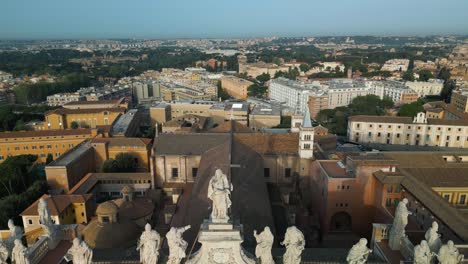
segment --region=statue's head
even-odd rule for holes
[[[152,228],[150,224],[148,222],[145,226],[145,231],[151,231]]]
[[[435,221],[432,222],[432,227],[434,230],[438,230],[438,223]]]
[[[215,176],[217,176],[218,177],[223,175],[223,173],[221,169],[217,169],[215,172]]]
[[[44,198],[41,198],[39,201],[39,206],[41,207],[45,207],[47,204]]]
[[[368,241],[367,240],[366,238],[361,238],[358,243],[360,244],[358,245],[365,247],[366,246]]]
[[[453,248],[454,246],[454,242],[451,240],[450,239],[447,243],[447,245],[449,248]]]
[[[22,243],[20,239],[15,239],[14,241],[14,245],[17,246],[22,246]]]
[[[409,202],[407,198],[404,198],[402,201],[405,205],[409,203],[407,202]]]
[[[420,244],[424,247],[428,247],[428,244],[426,240],[422,240]]]
[[[264,231],[271,232],[269,227],[267,225],[264,229]]]
[[[8,223],[8,228],[11,229],[15,227],[14,223],[12,219],[9,219],[7,225]]]
[[[73,241],[73,246],[79,246],[81,241],[80,240],[78,237],[75,237]]]

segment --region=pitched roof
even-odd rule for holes
[[[433,188],[436,187],[468,187],[468,168],[406,168],[405,171],[415,177],[418,181],[422,182],[428,186]]]
[[[413,117],[391,116],[381,116],[359,115],[354,116],[350,116],[348,119],[349,121],[362,122],[385,123],[391,123],[412,124],[417,125],[420,123],[413,123]],[[468,120],[456,119],[429,119],[428,117],[427,122],[428,125],[441,125],[462,126],[468,126]]]
[[[247,126],[235,121],[231,120],[225,122],[220,125],[209,130],[208,132],[215,133],[227,133],[231,131],[238,133],[244,133],[242,132],[250,133],[254,131],[248,127]]]
[[[423,182],[419,181],[418,177],[413,177],[413,174],[403,169],[402,173],[406,176],[402,182],[402,186],[426,207],[430,211],[453,231],[464,241],[468,241],[468,218],[459,210],[450,204]]]
[[[212,134],[199,133],[195,134],[161,134],[155,139],[154,146],[155,154],[176,155],[200,155],[212,148],[221,144],[229,139],[229,134]]]
[[[26,216],[24,215],[31,216],[38,215],[38,204],[40,199],[45,198],[50,210],[51,215],[58,215],[64,211],[70,204],[75,203],[84,203],[92,198],[92,194],[74,195],[67,194],[65,195],[56,195],[50,196],[45,194],[37,200],[22,212],[20,216]]]
[[[262,133],[235,133],[234,138],[235,142],[238,142],[248,146],[260,154],[287,154],[294,155],[298,154],[299,138],[299,133],[272,134]]]
[[[47,111],[44,116],[47,116],[53,114],[65,115],[68,114],[80,114],[97,113],[106,112],[104,111],[111,112],[115,112],[119,113],[124,112],[127,110],[124,108],[119,108],[113,107],[115,108],[101,108],[81,109],[76,109],[60,108],[53,110]]]
[[[91,133],[92,129],[59,129],[57,130],[48,130],[26,131],[20,131],[4,132],[0,132],[0,138],[16,138],[37,137],[42,137],[59,136],[82,135],[87,135],[87,134],[91,135]]]
[[[310,110],[309,109],[308,104],[306,104],[305,114],[304,117],[302,127],[307,128],[311,128],[312,126],[310,114]]]

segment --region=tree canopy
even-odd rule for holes
[[[266,94],[267,90],[267,88],[256,83],[254,83],[247,88],[248,92],[248,96],[257,97],[262,97]]]
[[[104,162],[102,168],[103,172],[134,172],[136,167],[135,157],[131,155],[132,154],[121,152],[123,153],[118,153],[115,158],[116,159],[109,159]]]
[[[415,117],[417,114],[418,113],[423,111],[424,110],[423,106],[424,102],[422,100],[418,100],[418,101],[411,103],[402,105],[399,110],[398,113],[399,116]]]
[[[378,116],[385,115],[387,109],[393,107],[394,105],[393,101],[388,98],[381,99],[377,96],[373,95],[368,95],[364,96],[359,96],[353,99],[351,103],[346,107],[338,107],[334,109],[326,109],[319,112],[315,118],[315,120],[330,130],[330,132],[340,135],[346,135],[347,131],[347,120],[349,116],[356,115],[376,115]]]

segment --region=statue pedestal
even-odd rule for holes
[[[235,225],[231,223],[214,223],[206,220],[201,226],[199,233],[198,240],[202,245],[199,251],[191,255],[189,259],[185,262],[188,264],[193,264],[197,263],[204,264],[232,263],[239,264],[255,264],[255,260],[247,257],[241,245],[243,241],[242,234],[242,227],[239,225]]]

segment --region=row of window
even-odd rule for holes
[[[45,145],[41,145],[37,146],[38,145],[24,146],[22,147],[23,150],[27,150],[32,149],[32,150],[41,149],[52,149],[53,147],[53,145],[49,144]],[[14,149],[15,151],[19,151],[21,148],[20,146],[15,146]],[[69,149],[70,148],[73,148],[74,144],[68,144]],[[59,145],[57,144],[55,144],[55,148],[59,148]],[[65,148],[66,146],[66,144],[62,144],[62,148]],[[7,147],[6,150],[9,151],[12,149],[9,147]],[[2,150],[0,147],[0,151]]]
[[[464,205],[466,204],[466,200],[467,196],[466,194],[461,194],[459,197],[458,201],[456,203],[460,205]],[[443,198],[449,202],[450,202],[451,198],[451,194],[443,194]]]
[[[400,185],[392,186],[394,185],[389,185],[387,189],[387,193],[391,193],[396,192],[394,193],[399,193],[401,192],[401,188]]]
[[[349,190],[350,189],[350,185],[345,185],[347,186],[343,185],[338,185],[337,188],[337,190],[346,190],[344,189]]]
[[[453,129],[450,127],[449,126],[446,130],[450,132]],[[430,131],[432,127],[431,126],[427,126],[427,131]],[[360,127],[360,123],[356,124],[356,128],[359,129]],[[369,124],[368,126],[369,128],[373,128],[373,124]],[[393,127],[392,125],[388,125],[388,129],[392,129]],[[421,126],[417,126],[417,130],[421,130],[422,128]],[[441,127],[437,127],[437,131],[441,131],[442,128]],[[401,125],[397,125],[397,129],[401,129]],[[460,132],[462,131],[462,128],[458,128],[457,131]],[[407,126],[407,129],[411,129],[413,127],[411,126]],[[378,128],[382,128],[382,125],[378,125]]]

